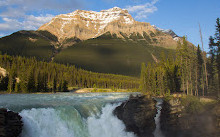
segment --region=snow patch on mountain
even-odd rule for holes
[[[128,24],[133,24],[135,21],[130,15],[127,10],[119,8],[120,7],[115,7],[107,10],[103,10],[99,12],[93,11],[91,11],[77,10],[71,13],[66,14],[62,14],[58,16],[54,17],[63,20],[62,29],[64,24],[64,27],[67,23],[78,19],[79,18],[81,18],[86,21],[86,26],[89,27],[89,24],[92,23],[96,25],[97,27],[99,23],[98,33],[99,33],[110,23],[114,21],[116,21],[122,18],[124,19],[123,23]],[[51,24],[50,22],[48,25]],[[61,31],[62,33],[62,30]]]
[[[179,36],[174,33],[176,32],[174,32],[170,29],[162,29],[154,25],[151,25],[157,30],[163,32],[172,36],[175,41],[179,41],[180,39],[180,37]]]

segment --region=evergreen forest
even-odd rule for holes
[[[166,58],[164,53],[162,53],[158,63],[147,63],[149,64],[142,63],[141,76],[141,82],[140,86],[142,90],[142,92],[155,95],[168,95],[171,93],[184,93],[188,95],[201,96],[220,96],[220,19],[217,17],[216,24],[216,33],[209,38],[209,52],[204,52],[203,46],[198,45],[197,47],[189,45],[185,36],[182,41],[179,41],[175,56],[170,55]]]
[[[46,92],[58,92],[56,91],[63,92],[68,91],[68,87],[81,88],[100,88],[123,89],[133,89],[139,87],[139,78],[130,77],[126,76],[110,74],[97,73],[86,71],[71,65],[66,65],[54,63],[50,63],[41,61],[38,61],[34,58],[27,58],[19,56],[14,57],[6,55],[0,55],[0,66],[7,70],[7,75],[4,77],[0,75],[0,91],[4,91],[8,93],[23,93]]]

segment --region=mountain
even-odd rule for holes
[[[154,25],[151,25],[157,30],[163,32],[172,36],[175,41],[179,41],[181,39],[175,32],[170,29],[162,29]]]
[[[144,34],[152,35],[156,34],[160,32],[148,23],[135,21],[132,17],[127,10],[116,7],[107,10],[103,10],[99,12],[91,11],[77,10],[72,13],[64,14],[59,15],[53,18],[50,22],[43,25],[37,30],[47,31],[56,36],[61,43],[66,39],[73,38],[77,38],[81,40],[87,40],[92,38],[96,38],[108,32],[115,35],[119,38],[125,39],[124,36],[136,35],[140,34],[143,38]],[[172,36],[168,34],[168,35],[163,34],[154,36],[160,44],[153,43],[158,46],[170,47],[172,45],[176,45],[176,41],[173,41]],[[149,37],[152,38],[152,36]]]
[[[140,72],[140,64],[143,62],[147,63],[149,62],[153,62],[159,59],[162,52],[166,55],[171,54],[172,56],[175,52],[175,50],[151,45],[151,44],[146,42],[147,37],[142,37],[139,33],[138,35],[134,34],[129,37],[123,36],[127,39],[118,38],[116,34],[112,34],[108,32],[98,37],[80,42],[74,45],[64,49],[59,53],[55,56],[54,61],[60,63],[71,64],[75,64],[77,67],[96,72],[109,73],[128,75],[135,76],[139,76]],[[151,43],[156,43],[152,39]]]
[[[5,54],[18,56],[35,57],[40,60],[49,61],[51,60],[51,58],[56,51],[57,46],[58,48],[59,43],[57,37],[46,31],[26,31],[22,30],[24,31],[19,31],[12,34],[8,36],[4,37],[0,39],[0,53]]]
[[[98,12],[93,11],[77,10],[71,13],[58,15],[54,17],[51,21],[43,25],[36,31],[19,31],[0,39],[0,53],[4,54],[25,56],[30,57],[35,57],[40,60],[51,61],[67,64],[72,64],[78,67],[97,72],[120,74],[138,76],[140,73],[140,65],[143,61],[144,63],[158,61],[162,51],[167,55],[170,54],[174,54],[177,46],[177,41],[182,39],[172,31],[167,31],[157,28],[157,27],[145,22],[139,22],[134,20],[127,10],[116,7]]]

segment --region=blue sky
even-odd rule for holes
[[[208,50],[208,38],[215,33],[215,22],[217,17],[220,17],[220,0],[153,0],[0,0],[0,37],[7,35],[19,30],[35,30],[43,24],[50,21],[55,15],[72,12],[77,9],[99,11],[104,9],[108,9],[116,6],[122,8],[128,9],[130,14],[134,17],[136,21],[148,22],[160,28],[167,29],[172,29],[177,35],[181,36],[186,35],[189,41],[196,45],[201,44],[199,30],[199,22],[201,25],[203,36],[205,50]]]

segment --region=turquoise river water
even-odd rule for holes
[[[73,93],[68,93],[44,94],[20,94],[4,95],[0,95],[0,108],[6,108],[13,111],[18,112],[22,116],[22,120],[24,124],[22,132],[21,137],[135,137],[134,133],[125,131],[125,126],[122,121],[115,116],[113,114],[114,109],[118,106],[124,101],[128,99],[131,93],[85,93],[79,94]],[[132,93],[133,94],[139,94],[137,93]]]

